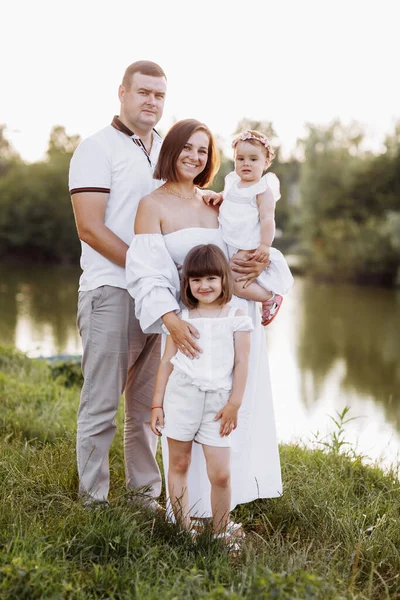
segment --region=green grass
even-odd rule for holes
[[[79,399],[79,387],[73,384],[77,374],[72,368],[73,383],[66,369],[55,369],[44,362],[31,360],[12,350],[0,349],[0,599],[52,599],[216,599],[319,599],[323,600],[400,598],[400,484],[395,472],[386,473],[376,466],[368,466],[342,444],[342,433],[312,450],[294,445],[280,447],[284,485],[283,498],[258,501],[239,507],[233,517],[243,523],[248,534],[243,554],[234,560],[205,533],[196,545],[176,528],[128,503],[124,485],[122,442],[122,404],[118,416],[118,429],[111,453],[111,507],[89,513],[78,500],[74,440],[76,410]]]

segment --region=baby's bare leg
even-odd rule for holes
[[[255,281],[244,288],[245,282],[244,281],[238,282],[235,281],[235,276],[236,278],[238,273],[232,272],[234,280],[234,294],[245,299],[254,301],[258,302],[262,302],[267,301],[273,297],[272,292],[264,288]],[[239,250],[233,257],[238,258],[245,260],[249,251],[245,250]]]
[[[258,302],[262,302],[270,300],[273,296],[272,292],[267,290],[257,283],[255,282],[250,284],[245,288],[243,287],[245,282],[234,282],[234,294],[245,299],[254,301]]]

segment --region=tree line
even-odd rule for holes
[[[244,119],[238,123],[237,131],[247,127],[260,130],[269,137],[277,153],[271,168],[281,181],[282,198],[277,205],[276,218],[278,234],[275,245],[285,252],[299,256],[304,270],[316,278],[334,281],[349,281],[393,286],[399,284],[400,246],[400,123],[395,126],[392,133],[386,137],[381,152],[377,154],[364,149],[365,134],[358,124],[346,126],[337,121],[326,125],[307,125],[305,138],[298,140],[293,156],[283,159],[279,143],[279,138],[271,123]],[[7,139],[5,126],[0,124],[0,258],[65,263],[73,263],[79,260],[80,246],[76,231],[68,189],[68,169],[72,154],[80,140],[79,135],[68,136],[63,126],[54,126],[51,132],[45,159],[34,163],[24,162]],[[232,160],[221,153],[221,168],[213,183],[213,189],[220,191],[223,187],[224,176],[233,168]]]

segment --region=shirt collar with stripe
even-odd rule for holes
[[[130,137],[135,144],[143,151],[151,167],[152,165],[150,155],[147,150],[143,142],[139,136],[133,132],[121,121],[117,115],[115,115],[111,123],[112,126],[119,131]],[[161,137],[155,129],[153,129],[153,144],[155,140],[161,141]]]

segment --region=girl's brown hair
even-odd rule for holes
[[[229,265],[225,256],[221,249],[212,243],[207,245],[199,245],[193,248],[187,255],[182,269],[181,286],[181,299],[185,306],[191,309],[196,308],[198,301],[192,294],[190,289],[189,278],[202,277],[209,275],[215,275],[221,277],[221,294],[218,300],[220,305],[226,304],[231,300],[233,292],[233,279]]]
[[[208,137],[209,141],[208,156],[206,165],[204,169],[194,180],[194,184],[200,187],[204,187],[210,184],[218,170],[220,162],[219,153],[216,147],[213,135],[206,125],[194,119],[185,119],[174,124],[168,132],[163,142],[158,160],[153,177],[156,179],[172,182],[177,182],[178,178],[176,170],[176,162],[182,150],[192,134],[198,131],[204,131]]]

